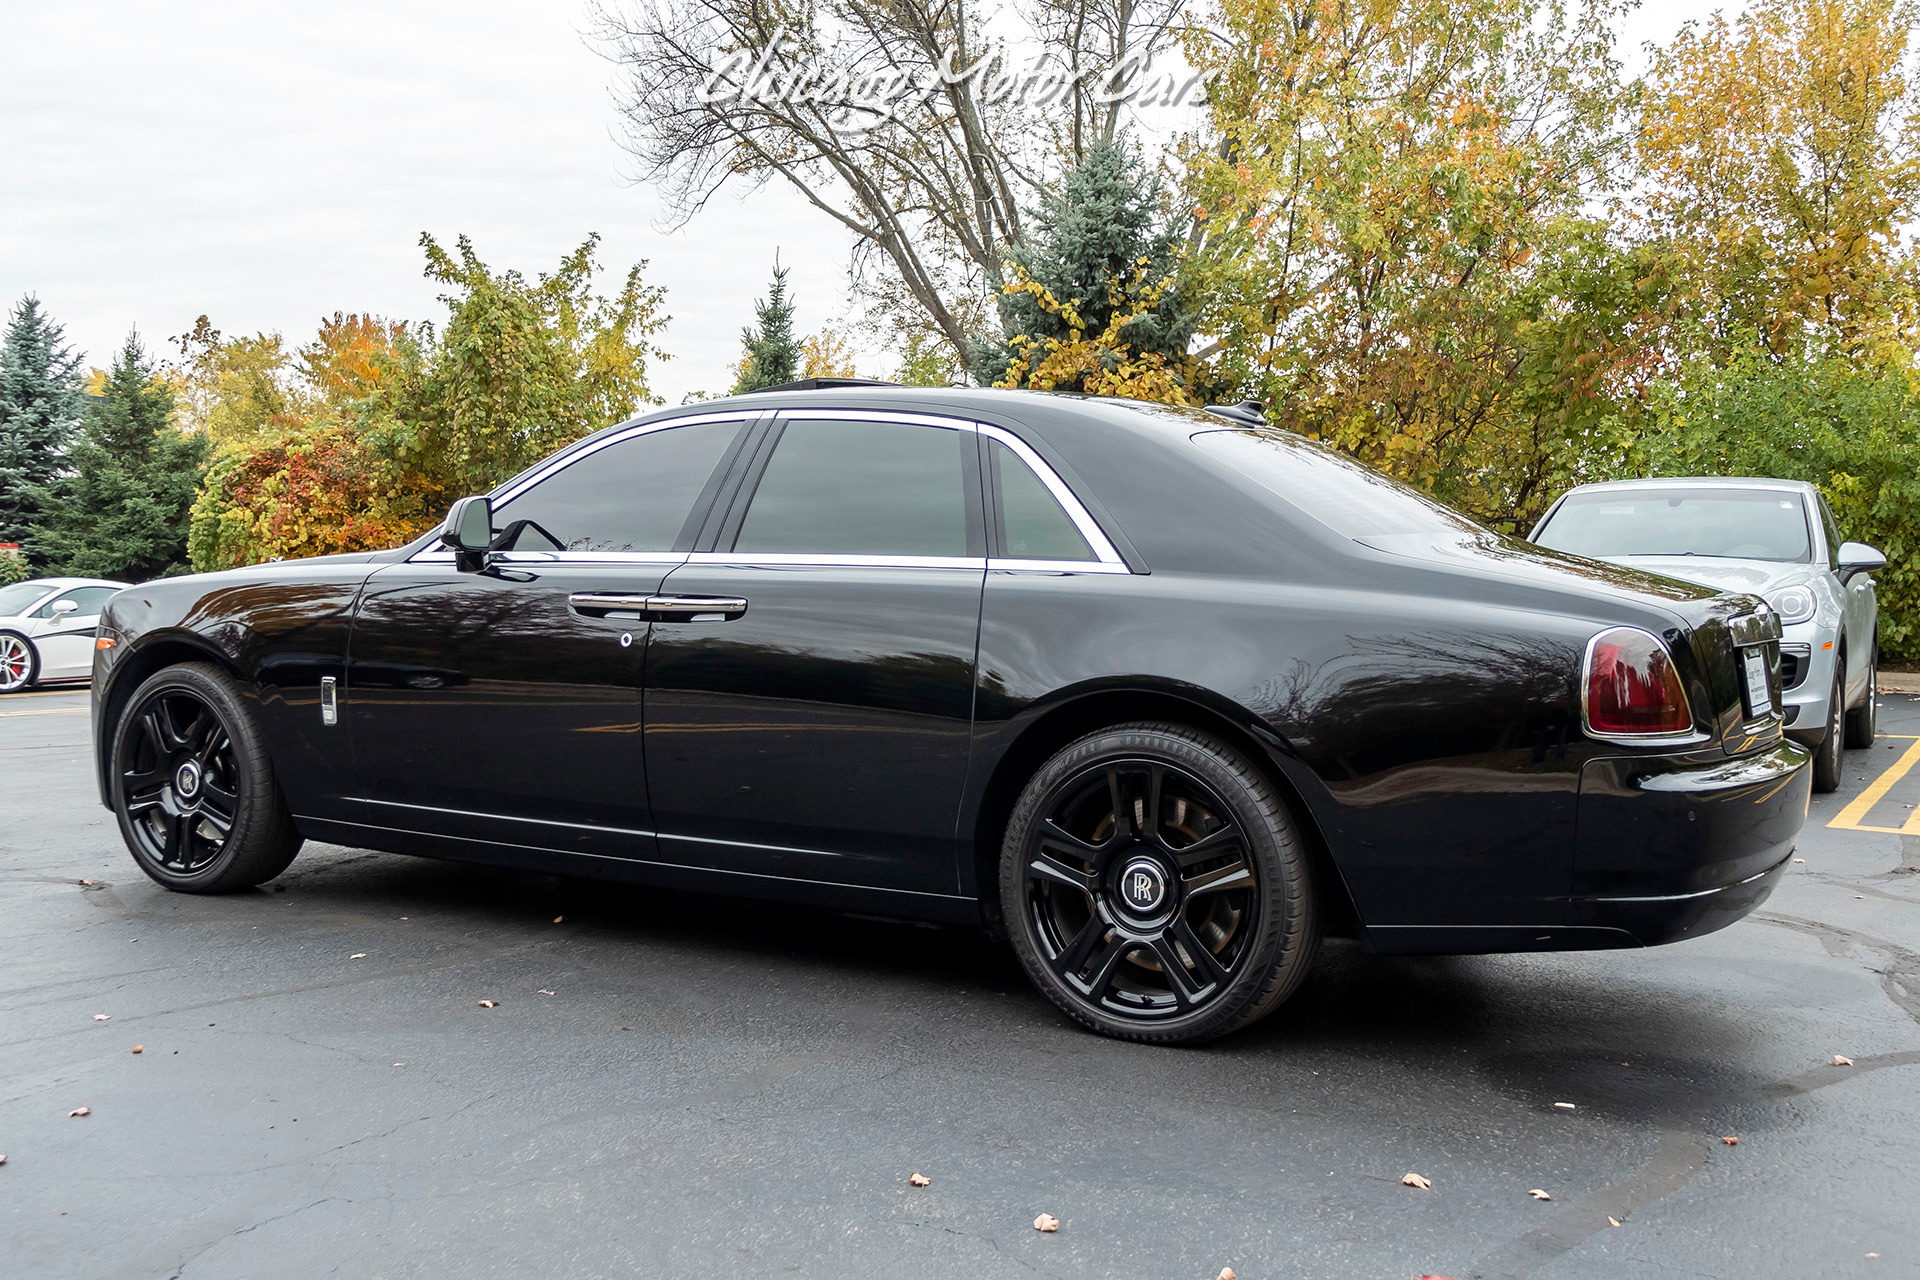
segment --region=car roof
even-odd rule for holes
[[[1767,477],[1715,476],[1696,477],[1653,477],[1590,483],[1575,487],[1569,493],[1596,491],[1660,488],[1717,488],[1789,491],[1805,494],[1815,488],[1807,482]]]
[[[80,586],[102,586],[111,587],[117,590],[125,587],[130,584],[110,580],[74,577],[49,577],[28,580],[23,584],[38,586],[49,591]]]

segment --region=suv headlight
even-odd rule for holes
[[[1813,617],[1817,611],[1817,603],[1813,592],[1806,586],[1797,585],[1784,588],[1773,595],[1770,602],[1779,615],[1783,625],[1803,622]]]

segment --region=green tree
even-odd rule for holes
[[[733,394],[741,394],[795,381],[800,349],[793,332],[794,305],[787,295],[787,269],[780,266],[776,257],[771,285],[766,299],[754,303],[757,326],[743,329],[742,336],[745,354]]]
[[[1141,162],[1116,141],[1097,141],[1068,173],[1060,191],[1043,194],[1040,208],[1028,214],[1030,230],[1008,255],[1011,280],[999,299],[1002,341],[975,344],[970,360],[973,377],[986,384],[1191,402],[1206,393],[1197,363],[1187,354],[1197,319],[1177,283],[1179,256],[1172,233],[1158,213],[1159,190],[1143,179]]]
[[[937,335],[921,330],[908,334],[901,355],[901,363],[890,379],[898,384],[910,386],[945,387],[962,384],[967,370],[949,347]]]
[[[130,334],[106,378],[103,397],[90,403],[69,457],[71,474],[59,495],[45,487],[33,491],[41,504],[41,519],[34,527],[43,562],[57,571],[82,576],[145,579],[184,569],[190,512],[210,448],[204,436],[183,433],[173,425],[174,394],[144,351],[136,331]]]
[[[82,357],[65,346],[63,329],[46,315],[37,297],[29,294],[14,307],[0,351],[0,541],[30,543],[30,527],[41,511],[34,491],[56,489],[85,403],[80,374]],[[24,564],[24,556],[15,556],[14,564]]]

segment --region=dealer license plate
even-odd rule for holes
[[[1742,651],[1742,657],[1746,691],[1746,705],[1749,716],[1754,717],[1770,714],[1773,709],[1772,696],[1769,688],[1767,666],[1764,650],[1757,648],[1749,648]]]

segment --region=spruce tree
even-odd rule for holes
[[[0,350],[0,542],[31,543],[30,527],[41,512],[33,491],[57,488],[68,450],[85,405],[80,375],[82,357],[65,346],[63,328],[49,320],[36,296],[28,294],[13,309]],[[22,554],[35,550],[28,544]]]
[[[767,299],[754,303],[758,328],[744,328],[742,336],[747,352],[747,360],[733,394],[740,394],[795,381],[799,350],[793,332],[794,308],[786,293],[787,269],[781,267],[776,256],[772,282]]]
[[[34,526],[42,569],[76,575],[137,581],[181,570],[185,563],[190,510],[206,464],[208,445],[204,437],[181,432],[172,424],[173,392],[154,377],[155,367],[142,348],[137,332],[131,333],[108,375],[102,398],[91,401],[69,457],[71,472],[59,495],[46,487],[33,491],[42,505],[42,519]]]
[[[1031,212],[1031,229],[1008,255],[1016,270],[1078,313],[1082,335],[1100,336],[1117,317],[1137,309],[1141,312],[1118,327],[1118,338],[1134,356],[1157,352],[1170,358],[1183,357],[1197,320],[1177,289],[1162,286],[1177,270],[1175,239],[1157,214],[1158,188],[1144,181],[1139,160],[1114,141],[1096,143],[1067,175],[1060,191],[1045,193],[1040,208]],[[1014,337],[1072,342],[1074,335],[1059,306],[1045,307],[1031,292],[1009,292],[998,300],[1003,340],[976,343],[969,355],[970,373],[984,385],[1001,380],[1015,356]],[[1083,390],[1082,386],[1062,384],[1059,391]]]

